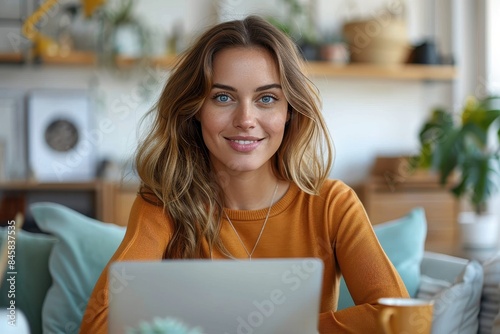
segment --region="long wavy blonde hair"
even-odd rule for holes
[[[282,144],[273,157],[273,170],[277,178],[295,183],[304,191],[311,194],[317,194],[323,182],[327,178],[333,162],[333,147],[326,124],[321,113],[321,105],[317,89],[303,73],[303,62],[295,44],[286,35],[263,19],[256,16],[250,16],[245,19],[221,23],[207,30],[179,59],[169,77],[158,101],[148,114],[153,117],[150,130],[137,149],[135,163],[142,184],[140,194],[147,200],[163,205],[165,214],[172,222],[174,227],[172,238],[165,252],[165,258],[185,258],[208,257],[202,251],[202,241],[206,241],[211,249],[216,248],[226,252],[219,238],[220,219],[224,203],[222,189],[212,168],[208,151],[201,134],[201,127],[195,116],[200,110],[212,87],[213,61],[218,51],[233,47],[263,47],[271,53],[278,67],[282,88],[289,107],[290,119],[286,126]]]

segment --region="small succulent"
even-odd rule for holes
[[[150,322],[141,322],[137,328],[132,328],[127,330],[126,334],[203,334],[200,328],[190,328],[182,322],[176,319],[169,317],[165,318],[155,318]]]

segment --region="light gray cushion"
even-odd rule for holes
[[[484,277],[484,282],[481,306],[481,310],[479,318],[480,324],[479,333],[483,334],[487,333],[500,334],[500,253],[483,263]]]
[[[477,333],[479,324],[478,317],[480,309],[480,305],[483,282],[483,267],[476,261],[470,261],[440,254],[431,255],[428,264],[424,256],[422,270],[422,274],[432,278],[424,280],[424,285],[422,290],[417,293],[417,298],[428,299],[434,300],[434,309],[432,331],[433,334],[451,333],[468,334]],[[428,292],[434,289],[437,293],[431,297]],[[460,270],[455,279],[450,279]],[[448,286],[447,282],[452,284]]]
[[[438,279],[430,277],[426,275],[422,275],[420,281],[420,285],[417,294],[418,298],[425,299],[431,299],[439,293],[444,290],[451,287],[453,284],[445,280]]]

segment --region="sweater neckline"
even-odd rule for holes
[[[236,210],[225,208],[224,209],[226,213],[232,221],[253,221],[265,219],[269,209],[269,207],[264,208],[256,210]],[[286,210],[295,198],[298,193],[299,193],[300,189],[294,182],[290,182],[290,186],[284,196],[272,205],[269,217],[277,215]]]

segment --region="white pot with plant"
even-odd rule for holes
[[[458,222],[460,227],[462,245],[466,247],[483,248],[495,247],[498,243],[500,218],[489,210],[489,203],[494,194],[498,192],[500,180],[500,97],[490,97],[479,100],[471,97],[467,101],[458,119],[454,119],[453,114],[441,109],[436,109],[422,127],[419,136],[421,147],[420,155],[415,161],[420,168],[431,168],[438,172],[441,184],[451,184],[451,191],[457,198],[465,201],[472,210],[459,213]]]

